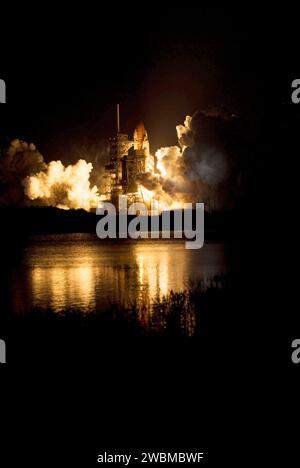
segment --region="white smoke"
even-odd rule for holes
[[[2,152],[0,159],[0,205],[22,205],[26,204],[22,182],[25,177],[40,171],[44,170],[46,166],[43,157],[33,143],[28,144],[28,143],[18,139],[14,139],[10,144],[7,149]]]
[[[229,170],[229,160],[219,134],[219,124],[223,125],[226,120],[222,118],[218,120],[218,116],[200,112],[191,116],[187,116],[183,125],[176,126],[179,146],[163,147],[156,152],[156,171],[137,175],[137,182],[143,191],[143,197],[146,191],[155,195],[159,199],[162,209],[173,209],[186,202],[204,202],[206,206],[214,209],[226,206],[226,195]],[[0,204],[37,205],[53,206],[65,209],[75,209],[82,208],[88,210],[97,206],[102,198],[97,188],[104,188],[103,165],[97,160],[98,150],[92,154],[95,167],[94,171],[92,162],[87,162],[89,150],[81,148],[78,162],[65,167],[60,160],[45,163],[43,157],[33,144],[18,140],[13,140],[10,145],[2,154],[0,160]]]
[[[192,121],[192,117],[188,115],[189,116],[186,116],[183,126],[182,124],[176,126],[178,141],[182,149],[183,148],[188,147],[193,145],[194,143],[193,133],[191,125]]]
[[[45,163],[43,157],[33,143],[28,143],[21,140],[15,139],[10,144],[8,148],[1,154],[0,163],[0,204],[5,205],[13,205],[24,206],[33,205],[58,207],[63,209],[80,208],[88,210],[98,205],[99,199],[99,193],[96,185],[91,186],[90,177],[93,168],[92,164],[81,159],[74,164],[65,167],[61,161],[53,161],[48,164]]]
[[[152,191],[171,208],[179,202],[204,202],[212,208],[216,209],[224,206],[226,202],[224,195],[224,183],[228,175],[228,158],[222,146],[212,130],[203,132],[203,127],[208,126],[209,118],[202,114],[200,119],[197,113],[193,117],[187,116],[183,125],[176,126],[179,146],[163,147],[156,152],[156,160],[157,174],[153,175],[147,173],[139,177],[139,181],[143,186]]]
[[[224,150],[221,146],[216,137],[212,139],[212,135],[206,136],[202,134],[199,120],[199,114],[195,114],[195,117],[187,116],[184,125],[180,125],[176,127],[179,142],[183,151],[183,158],[186,169],[186,173],[191,180],[199,179],[210,186],[214,186],[220,183],[226,176],[228,167],[227,160]],[[202,120],[207,117],[203,113]],[[197,121],[194,126],[194,119]]]
[[[76,209],[81,208],[88,210],[92,207],[96,207],[99,200],[98,190],[96,186],[91,187],[89,179],[93,167],[91,163],[88,163],[84,160],[79,160],[76,164],[65,167],[61,161],[53,161],[48,164],[46,170],[40,172],[34,175],[26,177],[23,182],[25,194],[31,200],[37,200],[42,204],[65,209]]]

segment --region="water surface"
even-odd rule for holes
[[[23,313],[33,307],[50,307],[57,311],[67,310],[71,308],[79,309],[87,312],[94,309],[101,310],[113,303],[128,304],[137,301],[148,303],[157,295],[167,294],[170,290],[179,291],[184,289],[190,279],[210,278],[217,274],[226,272],[228,268],[228,260],[224,243],[206,243],[201,250],[186,250],[184,241],[178,240],[149,240],[105,242],[99,240],[94,234],[61,234],[53,235],[33,236],[24,251],[19,263],[12,273],[13,309]]]

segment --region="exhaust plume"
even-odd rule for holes
[[[65,167],[61,161],[54,161],[50,162],[45,170],[38,173],[38,174],[26,177],[23,182],[25,194],[31,200],[38,200],[39,204],[58,207],[64,209],[75,209],[82,208],[86,210],[97,206],[99,199],[98,189],[95,184],[91,189],[89,178],[93,167],[91,163],[88,163],[84,160],[79,160],[76,164]]]
[[[150,201],[153,197],[157,199],[161,210],[180,208],[183,203],[203,202],[208,210],[224,208],[230,204],[229,188],[234,190],[234,183],[231,176],[232,168],[225,144],[224,128],[235,116],[216,111],[206,112],[202,111],[186,117],[184,124],[176,127],[179,146],[163,147],[156,151],[156,167],[154,171],[136,174],[138,190],[143,200]],[[97,206],[100,201],[106,198],[98,192],[105,193],[104,166],[103,150],[86,146],[73,149],[70,153],[73,159],[78,158],[77,162],[66,166],[59,160],[52,161],[48,164],[45,163],[43,157],[33,144],[16,139],[12,141],[7,149],[0,156],[0,204],[25,206],[32,205],[52,206],[64,209],[82,209],[89,210]],[[93,163],[88,162],[92,157]]]
[[[43,157],[32,142],[29,144],[21,140],[14,139],[0,157],[0,203],[3,205],[16,205],[20,206],[37,205],[52,206],[65,209],[75,208],[82,208],[88,210],[97,205],[99,198],[98,190],[96,184],[92,188],[89,180],[90,174],[93,168],[92,163],[88,163],[81,158],[76,164],[65,167],[61,161],[53,161],[48,164],[45,163]]]
[[[218,134],[218,127],[216,120],[224,122],[223,117],[198,112],[191,116],[187,116],[183,125],[176,126],[179,146],[163,147],[156,152],[156,162],[157,174],[146,173],[138,177],[138,181],[142,186],[151,191],[159,198],[162,209],[174,209],[183,203],[194,202],[204,202],[207,209],[219,209],[225,206],[228,202],[225,192],[225,184],[229,175],[229,160],[221,139]]]

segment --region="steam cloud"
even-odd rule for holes
[[[26,201],[24,192],[24,188],[22,184],[23,179],[27,176],[44,170],[46,166],[42,156],[33,143],[29,143],[16,139],[11,142],[9,146],[0,156],[0,205],[25,205]]]
[[[88,210],[93,206],[97,206],[99,199],[98,188],[94,185],[91,189],[90,184],[89,177],[93,167],[91,163],[88,163],[84,160],[80,160],[75,164],[64,167],[61,161],[54,161],[50,162],[45,171],[42,171],[35,175],[27,176],[23,182],[25,194],[30,200],[38,200],[44,204],[51,206],[55,206],[59,208],[67,209],[74,208],[72,209],[82,208]]]
[[[0,162],[0,184],[1,188],[0,197],[0,203],[6,205],[19,205],[24,206],[33,204],[49,206],[53,206],[66,209],[73,208],[82,208],[88,210],[99,202],[99,197],[98,190],[96,186],[91,187],[89,178],[93,167],[91,163],[88,163],[84,160],[79,160],[76,164],[65,167],[61,161],[53,161],[48,164],[45,163],[43,157],[32,143],[29,144],[23,141],[16,139],[11,142],[10,145],[1,157]]]
[[[183,125],[176,126],[179,146],[165,147],[159,149],[156,153],[158,175],[147,173],[139,177],[140,184],[149,190],[154,191],[165,208],[168,206],[174,208],[184,202],[204,202],[207,208],[219,209],[229,204],[225,186],[230,173],[229,166],[229,159],[218,135],[216,122],[228,120],[219,114],[208,115],[204,113],[195,113],[193,117],[187,116]]]
[[[142,191],[148,191],[158,199],[161,209],[175,208],[186,202],[204,202],[207,209],[218,209],[228,205],[228,182],[231,170],[229,157],[225,149],[220,131],[223,125],[234,117],[217,113],[198,112],[191,116],[187,116],[183,125],[176,126],[179,146],[163,147],[156,152],[156,172],[140,174],[137,179]],[[33,144],[16,139],[11,142],[9,147],[1,153],[0,164],[0,204],[17,205],[40,205],[53,206],[65,209],[80,208],[88,210],[98,204],[99,200],[104,198],[99,195],[99,189],[103,190],[103,164],[96,159],[93,164],[80,157],[78,161],[65,167],[60,160],[45,163],[43,157]],[[88,155],[82,154],[87,159]]]

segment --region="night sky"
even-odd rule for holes
[[[182,9],[174,5],[166,8],[145,4],[127,6],[82,10],[73,6],[70,11],[42,8],[31,15],[28,10],[17,15],[8,15],[1,33],[2,55],[0,64],[1,76],[7,83],[7,107],[1,106],[1,141],[16,137],[35,142],[47,160],[56,159],[70,160],[77,159],[75,148],[78,144],[96,144],[108,137],[115,129],[115,104],[120,101],[122,130],[131,134],[137,121],[143,120],[149,133],[152,149],[176,143],[175,125],[183,122],[184,118],[198,109],[225,108],[241,117],[254,136],[266,114],[272,116],[275,108],[290,97],[289,82],[294,78],[291,45],[296,30],[289,28],[290,38],[279,33],[286,20],[293,21],[287,12],[250,10],[245,7],[236,10],[186,6]]]

